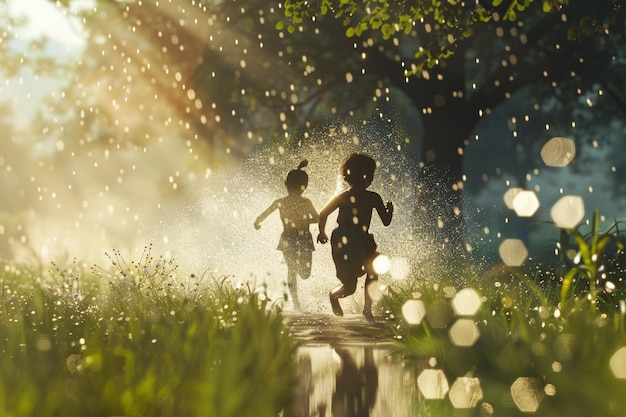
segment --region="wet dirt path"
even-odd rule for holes
[[[400,357],[392,354],[394,345],[385,334],[385,326],[381,323],[370,324],[359,314],[337,317],[329,313],[284,313],[284,321],[294,339],[299,345],[296,356],[297,381],[295,406],[283,417],[409,417],[414,415],[414,402],[417,397],[416,370]]]

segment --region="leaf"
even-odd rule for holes
[[[562,305],[564,301],[565,300],[570,288],[573,281],[573,280],[578,273],[579,272],[575,269],[570,269],[565,275],[562,282],[561,286],[560,297]]]
[[[549,0],[544,0],[543,3],[543,12],[547,13],[551,11],[553,6],[552,7],[552,2]]]
[[[280,31],[284,29],[284,21],[280,21],[276,23],[275,28]]]

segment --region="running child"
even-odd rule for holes
[[[324,244],[329,241],[325,229],[328,216],[338,208],[337,226],[331,234],[331,248],[333,260],[336,268],[336,275],[342,285],[334,289],[329,295],[333,313],[338,316],[343,316],[343,311],[338,300],[353,294],[356,290],[358,278],[365,274],[366,276],[364,292],[365,298],[363,314],[368,321],[373,321],[372,308],[372,299],[368,291],[369,285],[379,278],[373,268],[373,260],[378,255],[377,248],[373,235],[368,232],[374,208],[385,226],[391,223],[393,215],[393,205],[390,201],[384,204],[380,194],[366,189],[371,185],[376,167],[375,160],[366,155],[354,153],[343,160],[340,170],[345,181],[350,185],[349,189],[333,197],[319,213],[319,233],[317,237],[318,242]]]
[[[287,191],[287,196],[277,199],[255,219],[254,226],[257,231],[261,226],[261,222],[273,212],[278,209],[283,226],[283,231],[281,235],[277,249],[282,251],[287,267],[287,283],[292,299],[294,308],[297,312],[301,310],[297,289],[297,278],[298,274],[302,279],[307,279],[311,276],[312,254],[314,247],[309,225],[318,222],[318,214],[310,200],[301,196],[308,185],[308,174],[302,169],[308,165],[308,161],[303,160],[296,169],[288,172],[285,184]]]

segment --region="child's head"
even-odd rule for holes
[[[341,166],[341,172],[346,182],[352,186],[359,185],[363,185],[367,186],[372,182],[376,166],[375,160],[369,156],[363,154],[353,153],[343,160]]]
[[[298,165],[297,169],[289,171],[287,175],[285,182],[288,192],[292,193],[293,192],[297,193],[302,194],[308,185],[308,174],[302,169],[308,165],[308,160],[304,160]]]

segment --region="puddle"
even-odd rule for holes
[[[285,314],[285,320],[294,338],[301,344],[297,351],[296,364],[298,382],[294,407],[284,417],[390,417],[413,417],[413,405],[417,397],[417,369],[412,366],[406,366],[400,358],[391,355],[394,346],[376,333],[374,325],[367,323],[361,315],[349,315],[341,318],[324,314],[291,315]]]

